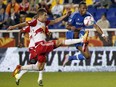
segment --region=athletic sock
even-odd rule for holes
[[[36,64],[32,64],[28,65],[25,65],[21,67],[21,70],[39,70]]]
[[[43,71],[39,71],[39,74],[38,81],[42,80],[43,75]]]
[[[83,42],[83,39],[81,38],[79,39],[70,39],[64,40],[64,45],[70,45],[78,43]]]
[[[18,72],[17,79],[20,79],[23,75],[24,74],[29,70],[21,70],[19,74]]]

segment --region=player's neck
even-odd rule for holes
[[[37,19],[37,20],[43,23],[45,22],[40,18]]]

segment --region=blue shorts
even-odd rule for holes
[[[74,31],[67,31],[66,34],[66,38],[69,39],[74,39]],[[81,31],[79,31],[79,38],[81,38],[85,33],[85,31],[83,30]],[[75,44],[75,47],[82,46],[84,44],[82,43],[79,43]]]

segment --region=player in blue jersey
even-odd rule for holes
[[[85,27],[86,27],[83,22],[85,17],[88,16],[93,16],[88,12],[87,11],[87,7],[85,2],[80,2],[79,7],[77,12],[72,13],[72,14],[69,18],[68,23],[66,27],[69,31],[66,33],[66,37],[67,39],[71,39],[75,38],[76,35],[77,33],[78,35],[76,38],[80,38],[85,34]],[[65,66],[68,61],[76,60],[80,60],[89,59],[91,58],[91,55],[87,47],[87,44],[89,43],[82,44],[84,43],[77,43],[79,44],[75,44],[75,47],[81,52],[79,52],[72,56],[67,54],[65,57],[65,59],[63,63],[63,66]],[[107,41],[107,39],[105,35],[105,33],[104,35],[100,27],[95,23],[94,22],[93,26],[102,37]],[[84,50],[83,48],[84,46]]]

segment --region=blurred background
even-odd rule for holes
[[[7,31],[7,28],[12,25],[16,25],[16,24],[31,20],[34,15],[36,15],[38,9],[41,8],[45,8],[47,11],[49,18],[47,19],[51,20],[54,19],[63,15],[69,10],[73,12],[78,11],[78,6],[79,2],[84,1],[87,3],[88,8],[88,12],[90,12],[93,16],[97,24],[101,27],[103,31],[108,37],[109,41],[105,42],[101,36],[95,30],[92,26],[86,27],[88,28],[86,29],[90,31],[89,38],[89,49],[92,55],[91,59],[87,60],[80,61],[80,60],[70,62],[69,61],[64,69],[62,66],[64,59],[64,57],[67,53],[71,55],[78,53],[79,51],[74,48],[76,47],[71,46],[69,47],[63,46],[56,49],[48,54],[45,68],[44,81],[44,85],[47,87],[116,87],[116,72],[115,74],[116,68],[116,0],[0,0],[0,78],[2,78],[0,81],[0,87],[16,87],[14,80],[15,79],[11,77],[11,73],[15,68],[17,64],[23,65],[28,64],[29,60],[29,53],[28,49],[29,41],[29,35],[26,33],[21,36],[22,38],[21,40],[23,44],[22,47],[18,47],[18,34],[19,30],[18,28],[14,30],[10,31]],[[67,24],[68,17],[63,20],[63,21],[51,26],[48,26],[50,31],[52,32],[52,36],[51,39],[63,39],[65,38],[65,34],[67,30],[65,28],[66,22]],[[29,73],[24,77],[21,83],[20,87],[38,87],[38,84],[36,82],[37,76],[38,78],[38,73]],[[21,26],[20,29],[22,29]],[[64,73],[67,72],[69,73]]]
[[[67,64],[67,68],[63,71],[80,71],[81,69],[82,67],[81,67],[77,69],[76,67],[68,68],[72,66],[86,66],[86,68],[83,67],[83,69],[85,72],[88,64],[88,66],[92,66],[91,68],[94,68],[94,71],[97,71],[94,64],[98,64],[100,69],[105,67],[106,71],[107,71],[112,67],[108,68],[108,69],[106,68],[110,66],[109,65],[113,66],[112,72],[113,71],[115,71],[116,60],[115,56],[116,36],[116,0],[0,0],[0,62],[1,60],[0,65],[1,67],[6,66],[6,64],[10,55],[11,57],[10,61],[12,60],[11,64],[9,61],[7,68],[5,70],[1,68],[0,71],[11,71],[14,69],[15,65],[19,64],[23,65],[28,63],[29,59],[28,44],[29,46],[29,37],[28,33],[26,33],[21,36],[22,38],[22,44],[23,42],[22,48],[18,47],[18,33],[20,28],[21,30],[21,27],[11,31],[7,31],[7,28],[12,25],[16,25],[16,24],[31,20],[34,15],[36,15],[38,9],[41,8],[45,8],[47,11],[48,15],[48,19],[51,20],[59,17],[63,15],[69,10],[73,12],[78,11],[78,5],[81,1],[85,1],[88,7],[88,12],[90,12],[93,16],[97,24],[101,27],[103,31],[108,37],[109,41],[105,42],[101,36],[95,30],[92,26],[87,27],[87,28],[90,32],[89,37],[89,48],[92,54],[92,59],[88,61],[77,61],[77,63],[73,63],[73,62]],[[53,69],[56,71],[60,70],[62,63],[64,59],[64,55],[67,53],[72,54],[78,52],[73,46],[67,47],[63,46],[55,50],[49,54],[47,58],[48,60],[46,66],[51,66],[51,68],[55,63],[57,68]],[[67,30],[65,28],[66,22],[67,24],[68,17],[63,20],[63,21],[51,26],[48,26],[50,31],[52,32],[52,36],[51,39],[63,39],[65,38],[65,34]],[[49,67],[45,70],[50,71]],[[101,58],[101,62],[98,62],[100,58]],[[18,57],[14,60],[13,57]],[[88,67],[87,71],[90,71]],[[91,72],[93,70],[91,69],[90,69]],[[6,62],[4,62],[6,58]],[[53,70],[52,68],[50,69]]]
[[[5,30],[11,25],[15,25],[32,19],[32,17],[36,14],[38,9],[41,8],[45,8],[47,11],[49,18],[47,19],[51,20],[54,19],[63,15],[69,10],[70,10],[73,12],[78,11],[78,3],[82,1],[85,1],[87,4],[88,8],[88,12],[89,12],[93,15],[95,20],[100,27],[101,27],[108,37],[109,41],[109,43],[104,42],[104,41],[93,28],[92,26],[87,27],[90,31],[90,38],[89,36],[90,41],[89,45],[90,47],[97,46],[115,46],[116,44],[115,30],[116,26],[116,0],[0,0],[0,48],[15,47],[19,46],[18,45],[18,28],[11,32]],[[67,22],[68,18],[68,17],[63,20],[63,21],[51,26],[48,26],[50,30],[52,33],[52,39],[56,39],[58,38],[62,39],[65,38],[65,33],[66,31],[65,26]],[[23,47],[28,47],[29,41],[28,34],[24,34],[22,37]]]

